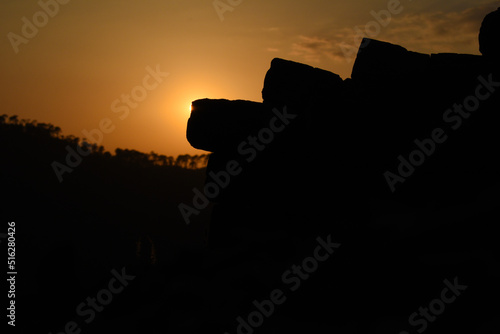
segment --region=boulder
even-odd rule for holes
[[[238,144],[251,133],[259,130],[265,125],[265,121],[271,117],[271,110],[261,103],[241,100],[232,101],[224,99],[201,99],[192,102],[192,109],[187,128],[187,138],[189,142],[193,147],[211,152],[222,151],[227,151],[236,148]]]
[[[278,58],[274,58],[271,63],[271,66],[265,77],[263,90],[262,91],[263,103],[272,107],[280,107],[287,106],[291,107],[298,106],[307,108],[308,104],[318,99],[323,99],[332,97],[338,92],[343,82],[340,76],[331,72],[303,64]]]
[[[381,82],[392,80],[395,78],[413,76],[417,75],[428,68],[430,59],[430,55],[409,51],[401,46],[368,38],[364,38],[362,42],[362,46],[359,50],[352,71],[351,78],[356,81]]]
[[[498,63],[500,59],[500,44],[499,40],[500,34],[500,7],[497,10],[487,15],[483,21],[480,30],[479,36],[480,52],[486,57]]]

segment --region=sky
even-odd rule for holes
[[[1,0],[0,5],[0,113],[61,126],[64,135],[73,135],[102,145],[111,152],[119,148],[170,155],[206,153],[190,147],[185,136],[191,101],[202,98],[220,98],[262,101],[261,92],[265,75],[273,58],[277,57],[304,63],[337,73],[344,79],[349,78],[361,35],[401,45],[410,50],[425,53],[449,52],[479,54],[477,37],[481,22],[485,15],[499,7],[500,1],[463,0],[459,1],[399,0],[144,0]]]

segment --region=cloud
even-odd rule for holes
[[[446,12],[438,11],[419,13],[402,13],[392,17],[391,21],[384,27],[379,24],[379,29],[374,29],[375,20],[368,22],[364,25],[347,28],[336,29],[332,27],[321,30],[324,31],[335,31],[313,35],[298,35],[292,43],[290,55],[301,58],[310,63],[318,63],[326,61],[331,61],[349,63],[354,60],[361,41],[361,37],[368,37],[401,45],[410,50],[425,53],[449,52],[478,54],[478,35],[481,22],[488,13],[495,10],[498,6],[498,2],[494,1],[480,6],[459,11]]]
[[[281,50],[277,48],[268,47],[266,50],[266,51],[271,52],[278,52]]]
[[[408,15],[397,18],[389,25],[387,31],[382,34],[384,38],[413,50],[427,53],[438,52],[479,53],[478,38],[479,30],[483,19],[490,12],[496,9],[498,4],[494,5],[490,4],[464,10],[460,12],[437,12],[422,14]]]
[[[309,62],[316,63],[320,61],[325,56],[329,57],[331,54],[335,53],[336,45],[335,41],[328,39],[314,36],[310,37],[309,36],[299,35],[296,42],[292,44],[292,50],[290,55],[295,56],[299,56],[303,58]]]
[[[262,28],[262,31],[269,33],[277,33],[281,32],[281,28],[277,27],[265,27],[267,28]]]

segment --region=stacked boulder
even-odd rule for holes
[[[236,250],[247,244],[251,257],[262,253],[279,268],[279,264],[306,255],[304,249],[312,249],[317,236],[330,236],[342,245],[336,259],[295,302],[286,315],[317,319],[321,313],[337,324],[349,321],[363,323],[355,332],[396,332],[408,325],[407,318],[431,291],[437,291],[436,283],[460,274],[460,281],[475,284],[476,290],[468,292],[469,302],[458,315],[469,318],[480,316],[484,310],[476,308],[491,291],[481,288],[498,279],[498,264],[492,260],[499,250],[490,216],[498,210],[499,163],[496,155],[499,140],[500,80],[498,45],[500,9],[486,17],[480,33],[481,56],[462,54],[422,54],[382,41],[363,39],[350,78],[343,80],[336,74],[306,65],[282,59],[273,59],[265,78],[261,102],[217,100],[206,99],[194,101],[186,137],[194,147],[212,152],[207,170],[207,183],[219,184],[211,221],[210,243],[213,248]],[[379,331],[371,325],[390,314],[404,320]],[[457,323],[455,327],[448,322],[444,333],[466,328],[474,333],[474,324]],[[319,297],[336,301],[327,308],[314,306]],[[220,172],[229,170],[232,177],[221,182]],[[238,252],[237,262],[249,257]],[[306,244],[300,251],[296,246],[302,242]]]
[[[192,113],[188,123],[187,138],[194,147],[212,152],[208,167],[207,182],[214,182],[211,176],[225,169],[229,161],[236,161],[241,170],[213,199],[216,204],[212,240],[229,239],[231,228],[244,226],[263,232],[285,227],[300,233],[343,224],[347,220],[370,219],[367,204],[373,198],[399,202],[409,206],[420,207],[436,202],[448,203],[467,198],[492,177],[491,173],[482,174],[480,168],[492,169],[497,136],[495,129],[498,119],[498,86],[495,68],[485,57],[462,54],[423,54],[409,51],[402,47],[381,41],[365,39],[359,51],[350,79],[343,80],[336,74],[306,65],[277,58],[273,60],[264,81],[263,102],[216,100],[205,99],[194,101]],[[330,214],[332,222],[321,223]]]
[[[332,205],[326,203],[332,199],[324,194],[339,188],[338,181],[345,184],[345,180],[335,180],[334,173],[343,170],[347,174],[349,167],[345,154],[350,154],[350,147],[343,144],[344,136],[350,131],[346,127],[349,115],[345,99],[345,84],[338,75],[306,65],[280,59],[274,59],[266,76],[263,91],[263,102],[216,100],[205,99],[192,102],[192,114],[188,122],[187,137],[193,147],[212,152],[207,169],[207,182],[216,182],[210,176],[226,169],[228,161],[236,161],[242,172],[232,179],[227,186],[222,188],[215,199],[216,205],[211,228],[211,242],[229,241],[232,229],[244,226],[258,233],[267,233],[280,228],[300,230],[303,226],[297,221],[301,220],[307,225],[313,221],[309,206],[318,201],[325,201],[326,209]]]

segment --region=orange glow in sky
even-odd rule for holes
[[[356,28],[363,28],[370,22],[376,21],[375,15],[388,8],[388,0],[339,1],[325,0],[292,1],[288,0],[264,1],[248,0],[222,14],[214,8],[213,1],[133,0],[86,1],[36,0],[17,1],[7,0],[0,3],[1,59],[1,114],[16,115],[22,118],[48,122],[61,127],[65,135],[83,136],[82,132],[97,128],[103,119],[111,120],[114,130],[103,135],[102,143],[106,150],[113,151],[116,147],[169,155],[204,153],[191,147],[185,137],[186,125],[190,112],[191,101],[202,98],[221,98],[260,101],[264,77],[272,59],[278,57],[305,63],[331,71],[348,78],[353,62],[345,52],[356,48]],[[498,1],[456,1],[400,0],[401,12],[381,24],[381,29],[371,37],[402,45],[411,50],[422,52],[450,52],[478,54],[477,35],[483,16],[498,7]],[[167,75],[157,85],[149,70],[158,68]]]

